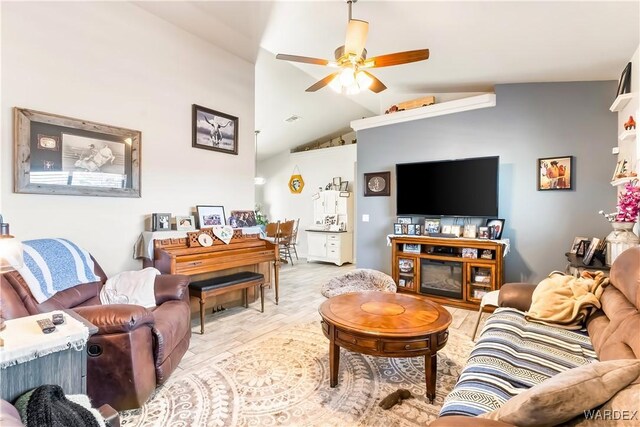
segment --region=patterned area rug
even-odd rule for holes
[[[153,398],[142,408],[121,413],[122,426],[264,426],[279,425],[304,426],[423,426],[436,418],[445,397],[453,387],[464,365],[472,347],[470,338],[452,329],[447,344],[438,354],[437,396],[432,406],[425,397],[424,358],[392,358],[372,357],[341,350],[339,380],[338,386],[333,389],[329,387],[328,341],[322,333],[319,323],[300,325],[249,343],[234,354],[196,367],[183,373],[158,390]],[[399,388],[409,389],[415,397],[386,411],[377,406],[381,399]]]

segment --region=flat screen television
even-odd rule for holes
[[[489,217],[498,216],[498,192],[499,156],[489,157],[401,164],[396,164],[397,204],[397,215]]]

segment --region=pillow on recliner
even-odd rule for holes
[[[606,402],[618,392],[636,380],[640,374],[640,360],[634,359],[623,359],[589,364],[568,370],[552,377],[510,399],[498,409],[478,416],[523,427],[532,426],[553,426],[567,421],[579,415]]]

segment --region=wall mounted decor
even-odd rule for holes
[[[193,104],[192,109],[192,146],[198,148],[238,155],[238,118],[233,116]]]
[[[125,197],[140,197],[140,154],[141,132],[83,120],[21,108],[14,108],[14,139],[16,160],[14,178],[14,192],[19,193]]]
[[[537,190],[573,190],[573,156],[564,156],[562,157],[541,158],[537,160]]]
[[[291,176],[288,185],[291,193],[297,194],[301,193],[304,187],[304,181],[301,175],[297,174]]]
[[[300,173],[298,166],[296,165],[293,170],[292,174],[289,180],[288,185],[290,192],[294,194],[300,194],[303,190],[305,184],[303,179]],[[330,184],[329,183],[329,190],[331,183]]]
[[[364,197],[377,196],[390,196],[390,172],[386,172],[364,173]]]

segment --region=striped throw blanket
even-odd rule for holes
[[[79,284],[88,283],[100,280],[94,273],[94,264],[88,252],[66,239],[38,239],[23,241],[24,266],[17,271],[24,279],[37,302],[42,303],[60,291],[70,288]]]
[[[454,389],[446,398],[439,416],[455,415],[475,416],[499,408],[506,400],[559,373],[575,367],[598,361],[586,331],[572,331],[537,323],[527,322],[524,313],[511,308],[499,308],[488,319],[463,371]]]

